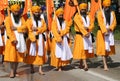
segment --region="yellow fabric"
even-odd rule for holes
[[[87,4],[85,3],[81,3],[79,6],[80,11],[82,9],[87,9]]]
[[[86,29],[85,29],[83,25],[83,22],[81,16],[77,13],[74,18],[74,25],[75,31],[82,33],[82,35],[76,34],[75,36],[75,40],[73,52],[73,58],[76,59],[85,59],[94,57],[94,56],[93,52],[92,54],[89,54],[87,50],[84,50],[83,37],[84,36],[86,35],[93,30],[94,26],[92,20],[90,19],[90,25],[87,31]],[[90,18],[90,16],[88,17]]]
[[[20,10],[20,6],[17,4],[13,4],[15,5],[12,5],[10,9],[11,9],[12,12],[19,11]]]
[[[58,16],[64,13],[64,12],[63,8],[58,8],[60,9],[57,9],[55,13],[56,13],[56,16]]]
[[[47,60],[46,56],[45,45],[44,48],[44,55],[42,56],[38,56],[38,54],[37,52],[37,56],[30,56],[29,53],[31,41],[30,39],[27,39],[26,43],[27,41],[27,45],[28,53],[24,59],[24,63],[36,65],[43,65],[46,61]],[[37,49],[38,51],[38,47],[37,45]],[[38,43],[38,42],[39,41],[35,42]],[[44,44],[43,43],[43,45],[44,45]]]
[[[57,24],[55,20],[53,20],[52,25],[52,31],[54,38],[52,40],[51,49],[52,47],[51,52],[51,66],[57,67],[64,66],[68,64],[69,64],[69,60],[65,61],[60,60],[62,59],[56,58],[55,52],[55,48],[57,47],[55,47],[57,42],[60,42],[62,40],[62,36],[67,35],[65,34],[69,33],[69,30],[72,23],[71,21],[67,22],[65,22],[66,24],[66,28],[65,29],[60,31],[60,34],[57,32],[58,30]]]
[[[42,9],[38,6],[32,6],[31,10],[33,14],[35,12],[40,12],[40,9]]]
[[[97,17],[99,26],[100,28],[100,30],[98,30],[96,38],[96,54],[99,55],[110,55],[115,54],[115,46],[111,46],[111,52],[107,53],[105,49],[105,42],[104,37],[104,33],[108,31],[107,30],[106,27],[104,23],[104,19],[101,11],[98,11]],[[111,26],[110,25],[110,30],[113,31],[114,31],[114,30],[116,26],[116,17],[114,12],[112,12],[113,16],[113,22]]]
[[[103,0],[103,6],[110,6],[111,4],[111,0]]]
[[[11,28],[13,25],[12,21],[10,17],[8,17],[5,19],[5,23],[7,35],[9,38],[10,39],[7,39],[5,48],[4,61],[15,62],[23,62],[24,54],[22,53],[23,54],[19,53],[18,52],[16,49],[16,46],[11,43],[15,40],[16,40],[16,38],[14,33],[15,32],[11,30]],[[19,31],[21,28],[21,33],[23,29],[26,29],[25,22],[23,18],[21,18],[22,26],[17,28],[19,28]]]
[[[32,27],[33,23],[32,25],[32,19],[28,19],[26,22],[26,26],[27,26],[29,34],[27,35],[29,35],[29,39],[33,42],[36,41],[35,35],[33,33]],[[38,31],[36,31],[36,35],[39,35],[37,34],[42,33],[46,31],[47,30],[45,21],[43,20],[41,20],[42,24],[42,27],[37,27]],[[31,22],[31,23],[30,24],[30,22]]]
[[[29,64],[40,65],[44,64],[46,62],[46,53],[45,52],[47,51],[45,50],[44,40],[43,40],[43,46],[44,46],[43,50],[44,50],[44,55],[42,57],[38,56],[38,53],[37,53],[37,56],[31,56],[29,55],[30,46],[31,42],[35,42],[38,43],[37,39],[36,38],[33,32],[32,27],[34,25],[32,24],[32,19],[31,18],[27,20],[26,25],[28,29],[28,35],[29,36],[27,41],[27,49],[28,49],[28,53],[26,57],[24,60],[24,62]],[[38,31],[36,31],[37,34],[39,34],[39,33],[44,33],[46,31],[47,28],[46,28],[46,24],[44,20],[41,20],[42,23],[42,27],[37,27],[38,28]],[[37,50],[38,50],[38,46],[37,46]],[[37,45],[39,45],[37,44]]]

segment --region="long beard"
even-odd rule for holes
[[[33,15],[35,21],[38,28],[38,22],[40,19],[40,15],[35,16],[37,15]]]
[[[79,12],[81,13],[81,17],[82,15],[87,23],[86,15],[87,16],[86,12]]]
[[[37,15],[33,15],[35,21],[36,20],[40,20],[40,15],[35,16]]]
[[[106,22],[110,25],[111,12],[110,8],[106,9],[105,9],[104,13],[105,13]]]
[[[20,19],[20,15],[19,14],[17,15],[13,14],[13,17],[15,21],[15,23],[19,23]]]
[[[58,18],[60,25],[61,26],[63,25],[61,24],[65,21],[64,20],[63,18]]]

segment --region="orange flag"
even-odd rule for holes
[[[5,16],[4,15],[4,11],[2,11],[4,10],[0,11],[0,25],[4,22]]]
[[[53,20],[52,15],[52,14],[54,11],[54,5],[53,0],[46,0],[46,5],[47,13],[48,25],[48,30],[51,30],[52,18]]]
[[[77,0],[73,0],[74,5],[77,6],[78,5],[78,1]]]
[[[4,9],[5,8],[8,6],[8,2],[7,4],[4,0],[1,0],[0,3],[0,24],[2,24],[5,18]],[[3,3],[4,3],[4,4],[3,5]]]
[[[90,15],[92,19],[95,19],[95,14],[101,7],[101,0],[98,0],[98,2],[95,2],[95,0],[91,0],[91,6],[90,11]]]
[[[77,0],[66,0],[66,3],[65,3],[65,8],[64,8],[64,18],[66,21],[69,21],[72,18],[76,11],[76,7],[78,4]],[[69,3],[72,3],[72,4]],[[73,5],[72,4],[73,4]],[[71,5],[72,5],[72,6]]]
[[[23,14],[23,16],[26,20],[27,18],[27,12],[31,10],[32,4],[32,0],[25,0],[25,4]]]
[[[1,0],[0,3],[0,11],[4,9],[4,7],[3,0]]]
[[[8,6],[8,0],[2,0],[4,3],[4,8],[7,8]]]

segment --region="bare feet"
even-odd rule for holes
[[[104,68],[104,71],[109,71],[109,69],[108,68]]]
[[[84,71],[88,71],[88,68],[84,68]]]
[[[58,71],[62,71],[61,67],[60,69],[59,67]]]
[[[21,76],[17,73],[14,75],[17,77]]]
[[[41,75],[45,75],[43,71],[39,71],[40,76]]]
[[[15,76],[13,72],[11,72],[9,76],[11,78],[15,78]]]
[[[84,66],[82,65],[79,66],[80,69],[84,69]]]

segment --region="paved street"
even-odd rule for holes
[[[61,72],[57,72],[55,69],[55,68],[49,66],[49,64],[45,64],[43,68],[44,72],[45,70],[45,75],[40,75],[38,72],[38,68],[39,67],[35,66],[35,72],[34,74],[30,74],[30,69],[28,68],[31,68],[27,65],[23,63],[21,63],[19,64],[18,73],[20,76],[13,79],[9,78],[9,64],[6,64],[4,67],[1,63],[0,66],[0,81],[120,81],[120,45],[120,41],[115,43],[116,45],[116,50],[117,48],[116,53],[118,53],[114,56],[111,56],[111,58],[108,58],[108,63],[110,70],[108,71],[104,71],[103,69],[102,60],[101,62],[101,57],[96,57],[92,59],[89,59],[88,62],[89,67],[89,71],[87,71],[87,72],[83,70],[78,68],[79,63],[78,62],[77,60],[73,60],[71,64],[72,65],[69,65],[63,68],[65,70]]]

